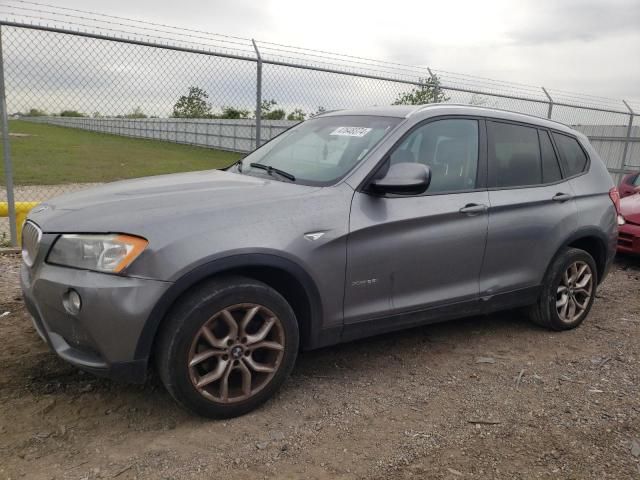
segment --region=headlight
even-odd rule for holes
[[[59,237],[54,244],[47,258],[48,263],[77,268],[112,273],[120,272],[132,263],[147,246],[148,241],[142,238],[133,236],[116,234],[100,235],[64,234]]]

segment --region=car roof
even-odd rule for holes
[[[488,117],[513,121],[526,123],[573,133],[580,133],[563,124],[555,121],[529,115],[500,109],[462,104],[448,103],[433,103],[435,104],[377,106],[358,109],[342,110],[336,110],[323,114],[322,116],[362,115],[373,116],[385,116],[401,118],[417,117],[426,118],[438,115],[464,115]]]

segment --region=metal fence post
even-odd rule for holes
[[[9,216],[11,246],[16,247],[18,242],[17,237],[17,229],[15,205],[13,186],[13,177],[8,121],[4,75],[4,60],[2,48],[2,31],[0,25],[0,118],[2,133],[5,180],[5,185],[7,193],[7,197]]]
[[[545,87],[541,87],[548,100],[549,101],[548,106],[547,118],[550,119],[552,118],[552,112],[554,103],[552,98],[549,94]]]
[[[255,147],[258,148],[261,144],[261,123],[262,93],[262,59],[257,45],[254,39],[252,39],[253,47],[254,47],[257,59],[257,72],[256,95],[256,105],[255,118],[256,122],[255,129]]]
[[[635,112],[633,110],[625,100],[621,100],[629,111],[629,119],[623,151],[622,155],[622,159],[620,168],[623,172],[627,164],[627,155],[629,148]]]

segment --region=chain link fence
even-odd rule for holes
[[[559,121],[585,133],[602,157],[616,182],[624,172],[640,168],[640,104],[464,75],[440,70],[404,65],[215,34],[19,0],[10,0],[0,8],[0,51],[4,170],[0,174],[0,243],[17,242],[15,227],[21,220],[20,210],[55,196],[109,181],[148,175],[225,167],[252,149],[300,121],[329,110],[393,104],[407,99],[407,94],[431,89],[437,100],[505,109]]]

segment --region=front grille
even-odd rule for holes
[[[36,225],[31,222],[27,221],[24,225],[22,232],[22,254],[24,262],[30,267],[33,265],[37,256],[42,235],[41,229]]]

